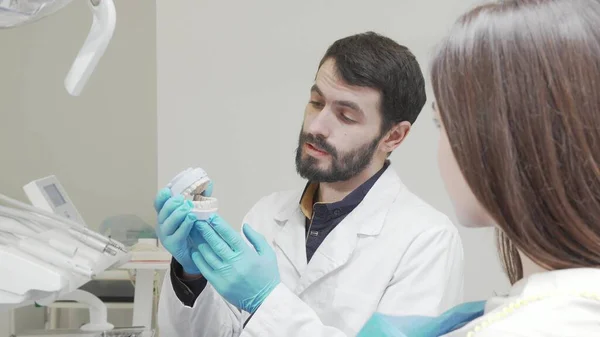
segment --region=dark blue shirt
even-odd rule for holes
[[[333,203],[312,202],[317,199],[318,191],[318,184],[314,183],[308,183],[306,187],[300,202],[301,208],[306,218],[306,229],[307,240],[306,245],[307,261],[310,261],[315,252],[331,231],[349,214],[359,205],[375,183],[387,168],[390,161],[386,161],[383,168],[341,200]]]

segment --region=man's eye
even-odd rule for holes
[[[316,101],[311,101],[309,102],[313,107],[318,108],[323,108],[324,104],[320,102]]]
[[[343,121],[350,124],[355,123],[356,123],[356,121],[348,117],[344,114],[341,114],[341,117]]]

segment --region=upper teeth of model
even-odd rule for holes
[[[208,197],[201,195],[207,187],[209,182],[205,180],[201,180],[194,183],[184,190],[182,193],[186,198],[192,200],[195,208],[203,210],[207,210],[214,209],[218,208],[218,203],[216,198]]]
[[[200,195],[205,189],[208,185],[208,181],[204,180],[199,180],[186,188],[182,193],[187,197],[193,197],[196,195]]]

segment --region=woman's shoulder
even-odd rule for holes
[[[477,319],[472,321],[461,329],[447,335],[449,337],[495,337],[499,336],[508,337],[526,336],[533,337],[600,336],[600,269],[594,268],[575,268],[537,273],[519,281],[512,287],[508,296],[493,298],[487,301],[485,314]]]
[[[600,294],[595,294],[588,292],[575,293],[553,294],[517,298],[473,321],[463,329],[460,335],[470,337],[515,337],[519,336],[536,337],[593,336],[600,336]]]

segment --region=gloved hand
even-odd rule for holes
[[[239,309],[254,313],[272,291],[280,282],[280,277],[275,252],[261,234],[258,233],[245,223],[243,227],[243,233],[253,247],[247,244],[242,236],[219,216],[215,215],[207,221],[200,220],[196,222],[194,230],[198,230],[206,242],[198,244],[198,250],[192,253],[193,260],[203,275],[221,296]]]
[[[185,273],[190,274],[201,274],[199,270],[192,260],[191,255],[192,247],[196,247],[197,243],[193,243],[190,237],[190,232],[197,218],[194,214],[190,212],[193,207],[193,203],[184,200],[183,196],[179,195],[172,197],[170,189],[164,188],[157,193],[154,203],[154,206],[158,216],[157,236],[165,248],[182,266]],[[213,186],[212,181],[203,193],[204,196],[211,197]],[[200,238],[196,238],[201,242]]]

